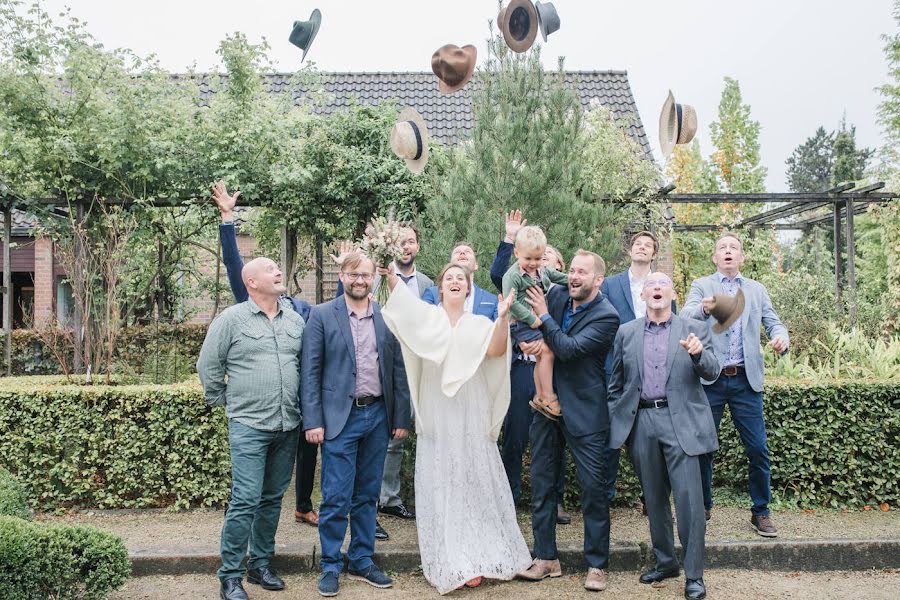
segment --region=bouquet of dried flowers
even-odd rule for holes
[[[387,267],[394,261],[401,258],[404,252],[401,245],[402,229],[399,223],[394,220],[393,210],[390,210],[387,217],[376,217],[366,226],[364,235],[359,245],[362,252],[378,266]],[[383,281],[376,292],[376,300],[381,304],[386,303],[390,295],[390,289]]]

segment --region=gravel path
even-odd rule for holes
[[[738,600],[762,598],[784,598],[818,600],[826,599],[841,599],[894,600],[900,587],[900,571],[868,572],[782,573],[725,570],[707,572],[704,577],[709,598],[717,600]],[[534,600],[579,598],[675,600],[683,597],[684,579],[670,580],[664,588],[653,588],[637,583],[637,573],[611,573],[609,590],[599,595],[584,591],[581,576],[568,576],[538,583],[516,582],[489,582],[476,589],[468,589],[451,593],[448,597],[471,600]],[[122,590],[110,596],[110,600],[172,600],[176,599],[213,600],[218,598],[218,581],[211,576],[155,577],[131,579]],[[383,600],[415,600],[440,597],[423,577],[414,575],[395,576],[395,587],[389,590],[377,590],[361,582],[342,579],[340,598],[344,600],[378,599]],[[287,588],[286,592],[267,592],[245,583],[248,594],[255,600],[318,599],[314,575],[286,577]]]
[[[196,510],[181,512],[170,512],[162,510],[136,511],[87,511],[60,516],[38,515],[39,520],[93,525],[123,536],[130,551],[155,553],[162,549],[173,551],[180,549],[217,553],[223,514],[222,510]],[[773,511],[772,516],[780,534],[778,539],[851,539],[900,538],[900,510],[880,511],[876,509],[868,512],[823,510],[807,512],[797,510]],[[706,540],[711,541],[727,541],[747,539],[760,539],[749,527],[750,510],[717,505],[707,529]],[[636,509],[616,508],[611,511],[611,542],[649,542],[649,533],[646,519]],[[318,544],[317,530],[307,525],[294,523],[293,514],[293,484],[284,498],[282,516],[276,543],[282,547],[286,544]],[[383,516],[379,519],[391,536],[390,541],[377,543],[379,548],[401,548],[418,546],[414,522]],[[558,543],[577,542],[584,538],[581,517],[575,513],[571,525],[557,527]],[[519,522],[528,543],[532,543],[530,516],[527,512],[519,512]]]

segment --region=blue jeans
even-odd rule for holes
[[[745,374],[742,372],[732,377],[720,376],[715,383],[703,387],[712,411],[717,432],[727,403],[731,416],[740,436],[749,460],[749,489],[752,502],[752,515],[764,516],[769,514],[768,504],[771,500],[770,465],[763,411],[762,393],[754,391],[748,381]],[[700,456],[701,477],[703,488],[704,505],[707,510],[712,509],[712,493],[713,453]]]
[[[253,428],[231,419],[229,423],[229,440],[232,465],[232,484],[230,500],[221,534],[220,549],[222,565],[217,574],[221,580],[236,577],[243,577],[244,571],[242,563],[249,546],[250,554],[248,565],[251,569],[267,566],[274,552],[274,541],[281,510],[282,498],[290,483],[299,435],[299,427],[289,431],[264,431]]]
[[[380,401],[365,407],[353,407],[341,432],[333,439],[324,441],[321,451],[321,481],[322,501],[320,505],[319,535],[322,554],[320,566],[323,571],[341,572],[343,565],[341,548],[346,532],[349,514],[351,535],[348,553],[350,569],[361,571],[373,564],[376,513],[389,437],[385,403]]]

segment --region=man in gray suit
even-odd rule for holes
[[[767,289],[758,282],[743,276],[739,271],[745,259],[741,240],[731,233],[724,233],[716,242],[712,259],[717,268],[715,274],[695,280],[681,313],[683,317],[706,320],[710,328],[715,320],[708,318],[715,303],[715,295],[735,296],[738,290],[742,290],[745,300],[745,307],[742,314],[731,327],[719,334],[711,332],[714,352],[721,366],[721,372],[703,381],[717,430],[727,403],[749,460],[749,489],[752,503],[750,524],[760,536],[777,537],[777,530],[770,518],[768,505],[771,499],[770,468],[762,401],[764,363],[760,342],[760,330],[763,325],[770,339],[769,345],[777,352],[786,353],[789,343],[788,332],[774,310]],[[704,503],[707,511],[711,511],[712,453],[701,458],[701,473],[703,477]]]
[[[718,375],[719,367],[704,323],[679,317],[671,309],[675,294],[671,279],[663,273],[651,273],[645,281],[641,296],[647,307],[646,315],[621,326],[616,336],[608,392],[610,420],[610,448],[619,449],[627,442],[642,486],[656,561],[655,567],[640,576],[640,583],[650,584],[679,576],[679,567],[675,552],[669,496],[674,493],[679,537],[684,549],[685,597],[691,599],[705,598],[703,575],[705,525],[699,457],[718,448],[715,424],[700,380]]]

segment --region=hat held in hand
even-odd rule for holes
[[[318,9],[314,9],[308,21],[295,21],[289,39],[291,43],[303,50],[303,55],[300,62],[304,59],[318,32],[321,22],[321,13]]]
[[[432,69],[439,80],[439,90],[443,93],[448,94],[460,90],[471,78],[474,72],[477,59],[477,49],[471,45],[466,45],[461,48],[453,44],[447,44],[438,49],[432,56]]]
[[[408,107],[402,110],[390,134],[390,146],[395,155],[404,160],[411,171],[418,174],[425,168],[428,158],[428,134],[426,122],[414,108]]]
[[[698,124],[696,110],[690,105],[676,103],[673,94],[670,90],[662,108],[659,119],[659,140],[662,153],[666,159],[671,154],[676,144],[686,144],[692,141],[696,133]]]
[[[497,23],[506,43],[513,52],[521,53],[525,52],[533,45],[539,28],[538,17],[535,7],[531,0],[512,0],[507,6],[501,9],[497,19]]]
[[[736,295],[732,297],[724,294],[718,294],[714,295],[715,303],[709,313],[717,322],[713,325],[712,329],[714,333],[721,333],[731,327],[743,313],[745,306],[745,298],[742,290],[738,288]]]

